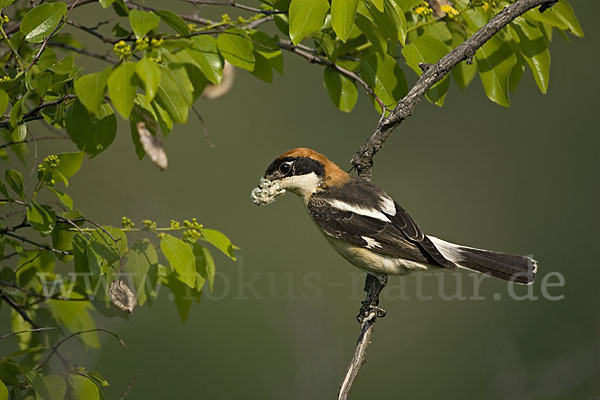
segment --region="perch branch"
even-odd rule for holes
[[[394,129],[413,113],[416,106],[431,87],[445,77],[456,65],[465,60],[470,63],[476,52],[480,48],[494,35],[516,18],[539,5],[542,12],[554,4],[555,0],[518,0],[497,14],[484,26],[463,43],[450,52],[433,65],[424,65],[424,72],[416,83],[385,119],[380,120],[375,131],[366,142],[353,156],[351,162],[360,176],[370,180],[372,176],[373,158],[376,153],[382,149],[386,141],[391,135]],[[360,333],[353,357],[340,387],[338,400],[346,400],[362,365],[366,362],[366,355],[376,320],[378,309],[369,310],[362,322]],[[371,294],[375,287],[369,287],[370,275],[366,275],[365,290]],[[371,279],[371,285],[374,285],[376,280]]]

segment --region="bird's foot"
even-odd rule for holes
[[[368,318],[383,318],[386,314],[385,310],[376,305],[370,304],[363,302],[363,304],[359,311],[358,315],[356,317],[357,321],[361,324]]]

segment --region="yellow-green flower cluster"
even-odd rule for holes
[[[149,220],[143,220],[142,223],[143,224],[145,229],[150,230],[156,230],[157,227],[156,222]]]
[[[1,77],[0,78],[0,83],[6,82],[10,80],[11,78],[7,76],[3,76]]]
[[[486,12],[493,8],[497,7],[497,5],[496,1],[492,1],[483,1],[482,6],[483,10]]]
[[[191,221],[187,220],[184,220],[183,223],[184,228],[188,228],[183,233],[183,239],[193,243],[197,241],[201,236],[200,228],[202,230],[203,225],[199,223],[195,217]]]
[[[60,160],[57,155],[49,155],[44,159],[44,163],[48,165],[49,167],[54,168],[58,167],[59,163],[60,165]]]
[[[198,230],[194,229],[188,229],[183,232],[183,239],[186,240],[190,242],[195,242],[201,237],[201,233]]]
[[[153,48],[157,48],[161,46],[163,46],[162,45],[164,41],[162,38],[156,39],[157,38],[152,38],[150,42],[150,44]]]
[[[121,59],[125,59],[130,57],[133,53],[131,46],[125,42],[126,41],[121,40],[114,45],[113,50],[116,55]]]
[[[422,1],[419,6],[414,9],[414,11],[417,15],[425,17],[433,14],[433,10],[426,1]]]
[[[451,19],[452,19],[456,16],[459,15],[459,11],[450,5],[443,5],[442,7],[441,5],[441,10],[446,13],[447,16]]]
[[[0,24],[2,24],[10,22],[10,20],[8,16],[6,15],[1,15],[0,18]]]
[[[121,224],[123,228],[134,228],[134,224],[132,220],[129,218],[125,216],[121,218]]]
[[[198,222],[196,218],[194,218],[190,221],[188,220],[184,220],[184,226],[185,228],[202,229],[203,227],[203,225],[198,223]]]
[[[149,41],[151,40],[146,37],[143,38],[140,38],[136,40],[135,45],[135,50],[138,51],[142,51],[146,50],[149,46]]]
[[[180,228],[180,224],[179,222],[175,220],[171,220],[170,224],[170,228],[173,229],[178,229]]]

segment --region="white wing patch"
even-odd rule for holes
[[[446,259],[454,263],[459,263],[461,258],[460,253],[460,249],[459,251],[460,246],[443,240],[432,236],[427,236],[432,242],[435,246]]]
[[[374,239],[366,236],[361,236],[361,238],[367,242],[367,248],[371,248],[372,249],[377,247],[381,248],[381,244]]]
[[[388,215],[392,216],[396,215],[396,209],[394,201],[387,195],[381,197],[381,201],[380,205],[382,209],[382,211]]]
[[[327,200],[331,205],[336,208],[343,211],[349,211],[359,215],[367,216],[373,218],[386,222],[391,222],[387,216],[378,210],[362,207],[358,205],[351,204],[338,200]]]

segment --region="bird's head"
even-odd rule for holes
[[[322,154],[307,148],[295,148],[280,155],[269,165],[257,188],[252,191],[252,199],[256,205],[263,205],[272,203],[276,197],[288,191],[295,193],[303,199],[306,203],[312,194],[333,185],[338,185],[348,181],[351,177]]]

